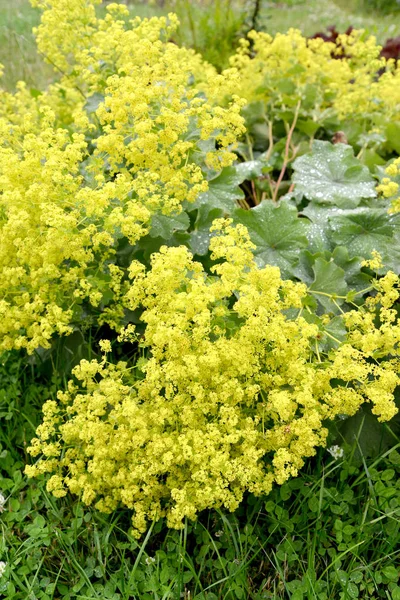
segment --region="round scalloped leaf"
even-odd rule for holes
[[[375,183],[367,167],[363,165],[354,155],[352,147],[341,143],[334,145],[329,142],[319,141],[314,141],[312,152],[296,159],[293,164],[294,173],[293,180],[297,192],[301,192],[309,200],[322,204],[332,204],[345,208],[351,208],[357,206],[363,198],[376,198]]]
[[[352,214],[332,216],[329,219],[330,226],[332,231],[331,237],[335,244],[346,246],[349,252],[353,256],[370,257],[373,250],[377,251],[382,255],[386,255],[388,248],[388,244],[392,243],[394,232],[394,224],[392,219],[385,210],[365,208],[361,208]]]
[[[190,234],[190,248],[193,254],[202,256],[206,255],[209,249],[210,241],[212,236],[210,229],[214,220],[223,216],[223,210],[219,208],[211,208],[207,205],[202,205],[197,212],[197,216],[193,231]]]
[[[251,240],[256,246],[255,254],[260,265],[268,264],[278,266],[281,270],[283,277],[293,276],[293,268],[298,262],[300,249],[307,247],[307,233],[309,222],[298,217],[297,209],[286,201],[281,201],[278,205],[267,199],[251,210],[237,209],[233,216],[235,223],[242,223],[247,227]]]
[[[312,268],[314,273],[314,280],[309,289],[326,311],[336,313],[338,310],[338,305],[343,304],[344,298],[349,290],[345,278],[345,273],[343,269],[335,264],[332,260],[328,261],[321,257],[317,257]]]
[[[183,231],[187,230],[190,224],[189,216],[184,212],[170,215],[157,214],[153,215],[151,222],[150,236],[153,238],[160,237],[166,240],[171,238],[175,231]]]
[[[240,172],[234,165],[223,169],[218,176],[208,181],[208,190],[200,195],[193,204],[188,207],[189,211],[204,205],[208,205],[212,208],[220,208],[226,213],[230,214],[237,205],[237,200],[243,198],[244,194],[239,185],[246,178],[246,174]]]

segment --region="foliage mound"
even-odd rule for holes
[[[348,421],[367,402],[381,421],[396,415],[395,393],[399,382],[398,263],[399,222],[396,203],[398,162],[391,162],[399,142],[400,68],[382,57],[374,39],[354,31],[329,44],[320,39],[308,40],[295,30],[283,35],[250,34],[221,76],[196,53],[168,41],[177,19],[130,20],[125,6],[109,4],[105,18],[97,17],[94,0],[34,0],[44,13],[37,34],[39,48],[61,75],[44,93],[30,92],[22,83],[15,95],[2,93],[0,167],[0,274],[0,350],[27,350],[33,365],[52,354],[61,337],[79,333],[89,356],[94,338],[104,356],[80,361],[66,387],[44,405],[44,419],[29,450],[39,460],[25,471],[30,475],[51,474],[46,488],[60,498],[70,490],[107,513],[122,505],[132,508],[135,534],[145,531],[147,521],[166,516],[170,527],[182,527],[184,519],[210,507],[236,508],[246,492],[266,495],[274,483],[284,484],[325,441],[336,416]]]
[[[229,109],[220,108],[206,98],[198,86],[198,80],[214,69],[203,66],[199,56],[166,41],[175,23],[175,18],[125,22],[128,12],[125,6],[109,5],[105,19],[96,18],[93,3],[78,1],[73,4],[69,2],[39,3],[46,9],[38,34],[38,46],[64,74],[60,82],[34,99],[23,86],[16,96],[16,111],[12,98],[6,95],[1,117],[2,144],[0,152],[1,202],[0,224],[2,241],[0,260],[1,284],[1,349],[48,347],[52,334],[72,333],[75,324],[107,323],[117,328],[123,319],[121,303],[124,273],[119,264],[118,247],[122,240],[132,247],[148,232],[151,215],[156,212],[167,214],[178,210],[183,201],[194,201],[200,192],[207,190],[207,175],[233,162],[234,156],[227,148],[243,130],[239,101],[234,99]],[[223,76],[215,76],[216,88],[223,82]]]
[[[156,520],[166,514],[169,526],[179,527],[185,517],[194,518],[199,510],[222,505],[234,511],[246,490],[258,495],[270,492],[273,481],[282,484],[303,466],[305,457],[315,454],[315,447],[324,443],[328,432],[322,422],[341,414],[353,415],[364,401],[373,403],[372,412],[387,421],[396,413],[393,392],[399,382],[397,357],[378,365],[377,360],[398,346],[400,331],[392,306],[398,297],[396,276],[391,272],[377,283],[378,293],[363,311],[349,311],[343,319],[349,330],[347,342],[334,352],[318,353],[319,327],[300,316],[306,286],[281,279],[277,267],[256,268],[245,227],[225,225],[224,234],[211,239],[211,258],[218,261],[208,277],[199,263],[194,262],[186,248],[163,248],[153,256],[151,270],[145,275],[142,265],[132,264],[130,270],[134,280],[127,297],[131,310],[142,304],[145,309],[141,317],[147,328],[142,345],[150,350],[150,360],[141,368],[145,377],[136,381],[130,365],[83,361],[73,372],[80,385],[70,384],[67,393],[59,393],[59,407],[53,400],[44,404],[44,420],[29,452],[45,456],[34,467],[26,467],[29,475],[52,472],[47,489],[62,497],[68,489],[81,495],[84,502],[97,500],[96,507],[108,513],[121,503],[134,509],[133,526],[141,532],[146,529],[146,518]],[[380,325],[373,325],[377,305]],[[224,228],[224,222],[216,222],[212,229]],[[102,342],[103,349],[111,351],[111,343]],[[130,327],[121,335],[132,336]]]
[[[354,148],[366,155],[372,165],[379,164],[382,157],[386,159],[393,151],[400,152],[399,139],[400,65],[396,60],[381,56],[382,49],[373,36],[367,37],[363,31],[350,30],[346,33],[333,36],[332,41],[325,41],[321,38],[307,39],[297,30],[292,29],[286,34],[278,34],[274,37],[262,32],[251,32],[248,40],[242,40],[240,49],[231,59],[231,65],[237,67],[240,73],[240,86],[234,89],[249,102],[245,112],[248,130],[256,142],[268,144],[272,136],[284,137],[289,126],[293,124],[297,144],[316,137],[328,139],[341,130]]]

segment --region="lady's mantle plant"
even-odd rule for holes
[[[246,227],[218,220],[213,227],[217,234],[211,241],[211,258],[216,261],[209,276],[184,247],[164,248],[152,258],[152,269],[146,274],[141,263],[133,263],[130,269],[132,284],[124,300],[130,308],[144,307],[142,321],[147,325],[142,345],[149,350],[149,360],[141,368],[142,376],[138,378],[134,366],[125,363],[109,364],[107,360],[83,362],[73,371],[77,382],[70,381],[67,392],[44,404],[44,420],[29,451],[35,456],[42,455],[36,465],[25,468],[28,475],[51,473],[47,488],[59,497],[70,491],[82,495],[83,500],[108,513],[121,504],[133,509],[133,525],[138,534],[146,529],[146,521],[166,515],[169,526],[179,527],[186,516],[193,519],[202,508],[222,506],[235,510],[247,490],[255,494],[269,493],[274,482],[281,484],[299,471],[306,457],[314,455],[315,447],[325,443],[327,432],[323,422],[340,414],[353,415],[363,402],[369,402],[380,420],[390,419],[396,412],[393,393],[399,382],[397,348],[400,331],[392,305],[398,299],[398,278],[390,272],[376,284],[376,295],[363,308],[346,313],[347,340],[335,350],[322,353],[318,350],[319,328],[302,317],[306,285],[282,280],[278,267],[256,267]],[[121,335],[128,340],[135,336],[130,325]],[[109,342],[103,342],[104,352],[111,349]],[[378,360],[392,353],[390,360]]]
[[[128,9],[122,5],[109,5],[104,19],[96,18],[94,2],[54,0],[37,3],[45,10],[38,32],[38,46],[64,75],[59,82],[37,98],[32,98],[22,85],[14,101],[6,93],[0,115],[0,236],[0,349],[49,347],[52,335],[70,333],[76,325],[97,323],[119,328],[125,315],[121,301],[127,274],[118,262],[118,246],[123,243],[131,248],[149,231],[151,215],[179,212],[183,201],[193,202],[208,186],[206,179],[234,160],[234,154],[228,148],[243,131],[242,118],[239,114],[242,103],[235,97],[227,110],[215,105],[210,90],[210,100],[200,91],[199,83],[210,70],[193,51],[180,48],[167,40],[176,23],[176,18],[128,21]],[[215,75],[214,84],[217,90],[224,77]]]
[[[62,76],[42,94],[32,94],[21,84],[15,96],[3,93],[0,108],[0,350],[48,348],[55,336],[106,325],[110,336],[143,348],[145,360],[113,363],[107,359],[112,342],[102,341],[103,360],[81,361],[66,391],[44,404],[44,419],[29,450],[39,460],[25,470],[28,475],[50,474],[47,489],[60,497],[70,491],[108,513],[120,505],[132,508],[135,533],[143,532],[148,521],[165,515],[170,526],[177,527],[206,507],[236,508],[246,491],[263,495],[295,474],[327,437],[326,423],[340,414],[352,415],[366,401],[381,421],[395,415],[394,392],[399,382],[398,277],[390,271],[376,282],[361,274],[367,285],[350,294],[344,286],[340,299],[324,287],[326,273],[345,273],[325,254],[309,261],[316,278],[310,285],[283,280],[279,268],[255,260],[250,235],[265,243],[263,256],[276,257],[276,218],[292,222],[295,243],[283,249],[286,266],[308,241],[294,204],[261,202],[252,210],[234,210],[245,173],[264,176],[259,162],[232,167],[235,144],[245,130],[240,112],[244,102],[228,92],[236,87],[274,112],[285,109],[294,93],[292,134],[301,115],[312,138],[316,130],[307,126],[326,111],[351,118],[359,97],[365,100],[371,126],[379,121],[379,110],[366,94],[369,89],[383,94],[385,84],[397,90],[398,73],[391,62],[375,87],[376,70],[382,66],[375,44],[352,37],[346,41],[349,56],[337,62],[326,44],[304,41],[296,31],[275,39],[255,35],[253,57],[244,43],[230,70],[220,75],[193,52],[168,41],[177,19],[130,20],[125,6],[109,4],[105,18],[96,17],[95,0],[34,0],[44,11],[37,33],[39,48]],[[156,221],[167,243],[143,257],[143,247],[154,232]],[[174,223],[191,230],[183,240],[196,245],[203,262],[173,237]],[[285,71],[294,84],[274,97],[275,83]],[[391,116],[399,95],[389,93],[388,104],[380,104]],[[379,257],[368,252],[366,268],[380,269]],[[344,173],[353,179],[361,173],[357,165]],[[368,198],[375,198],[373,183],[367,177]],[[273,125],[268,130],[273,152]],[[235,224],[225,218],[231,210]]]

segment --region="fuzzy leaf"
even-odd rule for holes
[[[369,406],[363,405],[356,414],[342,421],[338,421],[331,426],[335,441],[340,444],[344,442],[351,447],[357,439],[359,441],[353,458],[361,463],[362,457],[375,457],[381,454],[393,446],[393,435],[398,436],[400,432],[400,419],[399,412],[390,422],[390,430],[385,423],[381,423],[377,420],[376,416],[372,414]],[[396,405],[400,407],[398,400]]]
[[[238,174],[242,177],[242,181],[254,179],[261,176],[263,172],[262,170],[267,164],[266,162],[259,159],[249,161],[236,164],[236,170]]]
[[[349,287],[355,290],[361,290],[368,286],[370,280],[369,276],[361,271],[361,258],[350,255],[347,248],[343,246],[337,246],[332,253],[332,258],[336,265],[337,265],[343,269],[345,273],[345,280]]]
[[[175,231],[167,240],[161,236],[153,237],[149,235],[142,237],[134,248],[134,255],[137,259],[145,262],[149,261],[152,254],[159,251],[162,246],[174,247],[182,245],[189,246],[190,236],[186,231]]]
[[[342,343],[345,341],[347,332],[341,316],[336,316],[324,327],[323,331],[323,335],[320,343],[321,350],[327,352],[338,347]]]
[[[332,239],[336,244],[346,246],[351,256],[370,257],[372,250],[376,250],[382,255],[386,254],[388,246],[394,233],[394,227],[391,221],[391,217],[385,211],[380,209],[360,208],[356,213],[344,215],[331,216],[329,220],[332,231]]]
[[[96,92],[95,93],[88,97],[84,106],[84,108],[87,112],[88,114],[92,114],[96,112],[96,111],[100,105],[100,104],[104,102],[104,95],[100,93]]]
[[[294,173],[293,182],[296,186],[296,191],[303,193],[305,197],[312,201],[323,204],[334,204],[340,207],[356,207],[362,199],[376,197],[375,183],[369,172],[368,168],[363,165],[354,156],[352,147],[342,144],[334,145],[328,142],[320,141],[314,141],[312,152],[296,159],[293,164]]]
[[[259,205],[251,210],[237,209],[233,216],[235,223],[243,223],[248,229],[251,240],[256,246],[255,254],[260,265],[268,264],[280,267],[283,277],[290,276],[293,272],[293,267],[297,264],[300,250],[307,246],[307,235],[308,221],[299,218],[296,208],[284,200],[277,205],[270,201],[264,201]]]
[[[350,278],[362,268],[358,258],[349,259],[346,248],[340,247],[336,247],[333,252],[327,251],[327,250],[315,253],[311,253],[308,249],[302,250],[299,255],[299,263],[295,271],[295,275],[309,285],[313,284],[315,277],[314,266],[318,258],[322,258],[326,262],[332,262],[344,270],[346,279],[349,275]]]
[[[326,261],[323,257],[318,257],[313,266],[314,276],[314,280],[309,289],[327,312],[337,312],[337,305],[343,304],[343,298],[337,298],[337,296],[346,296],[348,289],[344,275],[344,270],[336,265],[333,261]]]
[[[317,339],[318,343],[318,347],[321,352],[328,352],[333,349],[338,347],[346,338],[346,328],[341,315],[333,317],[326,325],[322,318],[313,312],[304,311],[303,316],[307,322],[317,325],[319,329],[319,333]]]
[[[387,139],[390,146],[395,151],[400,155],[400,124],[395,122],[390,122],[387,126],[386,131]]]
[[[218,176],[208,182],[210,188],[205,192],[200,194],[196,201],[190,207],[197,208],[205,204],[215,208],[220,208],[226,213],[230,214],[234,210],[237,205],[237,200],[245,197],[243,192],[238,185],[243,182],[246,177],[235,168],[234,166],[224,168]]]
[[[211,237],[210,229],[213,221],[223,215],[223,211],[219,208],[214,208],[210,210],[208,206],[204,205],[199,208],[195,225],[195,229],[190,234],[190,247],[193,253],[202,256],[206,255],[208,251]]]
[[[160,237],[167,240],[172,236],[175,231],[183,231],[187,230],[190,224],[189,218],[186,212],[182,212],[177,214],[168,216],[161,214],[157,214],[153,215],[151,223],[150,236],[153,238]]]

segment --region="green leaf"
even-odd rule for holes
[[[292,493],[291,487],[286,484],[285,484],[279,487],[281,488],[279,490],[280,498],[285,501],[289,499]]]
[[[344,586],[347,584],[348,579],[348,575],[345,571],[341,570],[339,570],[336,572],[336,576],[340,583]]]
[[[321,305],[329,312],[337,312],[337,305],[343,304],[343,299],[336,296],[346,296],[348,289],[344,275],[344,270],[336,265],[333,261],[326,261],[323,257],[316,258],[313,268],[314,274],[314,281],[309,288],[310,292],[314,295]]]
[[[363,579],[363,573],[359,570],[354,570],[350,575],[350,580],[354,582],[355,583],[360,583]]]
[[[343,246],[337,246],[332,253],[332,258],[335,263],[344,270],[346,282],[351,289],[357,291],[363,290],[370,284],[371,276],[361,271],[362,265],[361,266],[362,258],[357,256],[356,257],[350,256],[347,248]]]
[[[237,205],[237,200],[243,198],[244,194],[238,185],[244,181],[245,176],[234,166],[224,168],[218,176],[208,182],[209,188],[206,192],[200,194],[196,201],[191,206],[194,208],[198,208],[203,205],[206,204],[214,208],[220,208],[226,213],[230,214],[234,210]]]
[[[300,119],[299,118],[296,125],[297,129],[309,136],[312,137],[321,126],[321,124],[311,119],[304,120]]]
[[[182,245],[189,246],[190,235],[185,231],[177,231],[168,239],[160,237],[152,237],[149,235],[142,237],[134,248],[134,256],[139,260],[149,261],[152,254],[160,250],[161,246],[166,245],[169,247],[174,247]]]
[[[320,141],[314,141],[312,152],[296,159],[293,164],[294,173],[293,182],[296,186],[296,191],[303,193],[305,197],[312,201],[322,204],[332,204],[342,207],[356,207],[363,198],[376,198],[375,183],[368,170],[354,155],[352,147],[342,144],[334,145],[328,142]]]
[[[194,254],[202,256],[206,255],[208,251],[211,237],[210,229],[213,221],[223,215],[223,211],[219,208],[209,209],[208,205],[204,205],[199,208],[195,225],[195,229],[190,234],[190,248]]]
[[[400,600],[400,588],[397,584],[396,586],[392,588],[391,592],[392,596],[392,600]]]
[[[345,325],[341,316],[336,316],[324,327],[320,343],[320,347],[321,351],[327,352],[338,347],[346,338],[347,332]]]
[[[381,572],[387,579],[393,582],[397,582],[397,579],[398,581],[400,575],[400,571],[393,566],[389,565],[382,568]]]
[[[337,433],[335,439],[341,446],[344,442],[350,446],[352,446],[357,438],[358,442],[354,457],[357,461],[361,461],[362,456],[367,457],[376,457],[393,446],[393,435],[388,429],[386,424],[379,422],[368,406],[363,405],[356,414],[342,421],[338,421],[335,425]],[[390,429],[396,433],[399,429],[400,420],[398,414],[390,421]]]
[[[386,270],[390,268],[398,273],[400,262],[400,219],[398,215],[388,215],[386,208],[370,208],[365,206],[352,209],[341,209],[309,204],[301,213],[311,220],[311,224],[308,231],[309,249],[312,253],[322,252],[332,249],[335,256],[335,262],[345,270],[348,284],[356,289],[363,289],[370,278],[367,274],[361,272],[361,259],[370,258],[373,248],[381,253]]]
[[[313,495],[308,501],[308,506],[311,512],[318,512],[319,508],[319,500],[317,496]]]
[[[396,122],[390,122],[386,128],[386,135],[388,143],[391,148],[396,151],[397,154],[400,154],[400,123]]]
[[[371,149],[366,149],[362,157],[363,164],[364,164],[373,172],[376,167],[377,166],[381,166],[386,164],[386,162],[378,153]]]
[[[284,94],[288,94],[291,95],[295,93],[296,87],[294,82],[287,78],[283,78],[277,81],[277,86],[278,90]]]
[[[377,209],[373,209],[365,207],[346,215],[330,216],[329,221],[332,231],[332,239],[336,244],[346,246],[351,256],[370,257],[373,250],[377,250],[380,254],[385,255],[388,248],[388,242],[393,238],[394,230],[394,226],[390,217],[385,210]]]
[[[358,598],[359,594],[359,592],[358,588],[355,583],[351,582],[350,581],[347,585],[346,589],[348,594],[350,597],[351,598]]]
[[[30,91],[31,96],[36,99],[36,98],[40,97],[43,93],[43,92],[35,88],[30,88],[29,93]]]
[[[94,114],[102,102],[104,102],[104,95],[100,93],[96,92],[95,93],[88,97],[84,106],[84,108],[88,114]]]
[[[384,481],[388,481],[392,480],[395,477],[396,473],[394,469],[386,469],[382,472],[381,476],[381,480]]]
[[[330,228],[328,217],[332,210],[338,210],[336,209],[330,209],[326,206],[310,204],[302,210],[301,214],[305,215],[310,221],[310,225],[307,232],[308,242],[308,248],[312,253],[321,252],[325,250],[331,250],[332,246],[329,236]]]
[[[251,210],[237,209],[233,216],[234,222],[243,224],[247,227],[252,242],[256,245],[255,254],[259,263],[263,265],[267,264],[278,266],[281,270],[283,278],[293,274],[293,267],[298,263],[299,251],[307,246],[307,232],[308,224],[306,220],[299,218],[296,208],[285,200],[276,205],[271,201],[265,201]]]
[[[190,224],[190,219],[186,212],[182,212],[177,214],[168,216],[161,214],[156,214],[152,216],[151,227],[149,234],[152,238],[160,237],[166,240],[172,237],[173,233],[176,231],[183,231],[187,230]]]
[[[264,161],[257,159],[249,161],[240,163],[235,166],[237,174],[241,176],[241,182],[247,180],[251,180],[261,176],[263,173],[262,169],[268,164]]]

